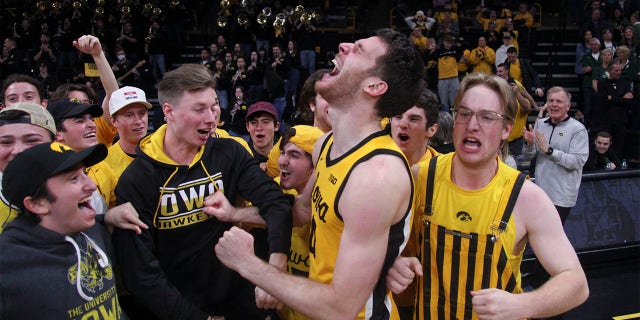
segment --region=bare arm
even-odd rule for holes
[[[537,289],[529,292],[518,294],[512,294],[496,289],[487,289],[472,292],[474,309],[482,319],[496,313],[502,315],[500,319],[533,318],[544,318],[565,312],[581,304],[587,299],[589,292],[585,275],[575,252],[564,232],[557,212],[551,201],[541,189],[531,182],[527,181],[524,185],[514,209],[514,217],[520,246],[524,245],[524,241],[528,240],[542,265],[551,277],[544,285]]]
[[[83,53],[91,55],[95,63],[100,75],[101,82],[105,90],[106,94],[102,104],[103,116],[107,123],[111,124],[109,108],[109,102],[111,94],[119,88],[114,74],[102,49],[102,45],[97,37],[89,35],[85,35],[73,42],[74,46]]]
[[[297,195],[293,207],[293,225],[296,226],[307,224],[311,222],[311,196],[316,179],[316,172],[314,171],[308,180],[306,185],[302,193]],[[321,150],[321,148],[327,138],[328,134],[325,134],[317,140],[312,153],[312,159],[315,169]]]
[[[223,192],[219,191],[205,198],[203,210],[206,213],[215,217],[221,221],[237,223],[251,223],[266,226],[266,222],[259,213],[259,208],[254,206],[244,207],[236,207],[231,204],[226,197]]]
[[[409,176],[397,173],[403,171],[400,158],[392,156],[377,156],[360,165],[352,172],[339,205],[339,209],[343,214],[344,228],[341,239],[332,282],[328,284],[323,284],[281,272],[261,261],[253,253],[252,236],[237,228],[228,231],[215,248],[217,256],[226,265],[294,309],[314,319],[353,319],[361,309],[379,277],[386,251],[389,231],[391,224],[400,219],[399,212],[404,213],[410,201],[410,189]],[[388,192],[389,188],[397,191],[391,199]],[[364,184],[369,188],[361,188]]]

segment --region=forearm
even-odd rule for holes
[[[100,75],[100,79],[103,86],[109,97],[112,92],[117,90],[119,88],[117,82],[116,78],[105,56],[102,50],[98,55],[94,55],[93,58]]]
[[[529,114],[529,113],[531,110],[531,102],[519,92],[517,92],[516,95],[517,100],[522,108],[522,110],[525,114]]]
[[[233,221],[231,222],[238,223],[248,223],[266,226],[265,220],[260,216],[259,212],[259,208],[254,206],[247,207],[241,207],[237,208],[233,216]]]
[[[523,145],[522,152],[526,159],[533,159],[533,158],[536,154],[536,147],[534,143],[535,142],[529,142],[525,141],[525,142]]]
[[[293,207],[293,226],[299,226],[307,224],[311,222],[312,212],[311,214],[311,209],[310,205],[305,204],[310,200],[305,200],[303,195],[298,195],[295,199]]]
[[[560,314],[572,309],[581,304],[589,297],[589,291],[585,275],[581,268],[578,265],[576,268],[564,271],[550,278],[546,283],[536,290],[518,295],[525,305],[526,313],[522,315],[522,318],[545,318],[551,316]]]
[[[110,114],[109,109],[109,102],[111,94],[119,88],[114,73],[105,56],[103,50],[97,55],[93,55],[94,62],[99,72],[101,82],[104,88],[106,93],[105,98],[102,104],[103,116],[107,123],[111,124]]]

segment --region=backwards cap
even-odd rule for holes
[[[50,113],[41,105],[27,102],[22,102],[6,108],[0,111],[0,126],[7,124],[18,123],[26,123],[42,127],[54,135],[57,133],[54,119]]]

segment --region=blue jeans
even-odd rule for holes
[[[260,48],[264,48],[267,52],[269,52],[270,46],[269,40],[256,40],[256,52],[260,50]]]
[[[279,132],[281,136],[284,132],[284,124],[282,123],[282,119],[283,115],[286,105],[286,98],[284,97],[279,97],[274,99],[274,108],[275,106],[277,113],[278,111],[278,122],[280,123],[280,127]]]
[[[438,94],[440,99],[441,105],[441,110],[443,111],[450,112],[450,110],[453,105],[455,98],[460,82],[458,76],[445,79],[438,79]]]
[[[300,53],[301,65],[302,67],[307,69],[309,73],[310,74],[314,73],[316,68],[315,69],[316,61],[316,52],[312,50],[301,50]]]
[[[156,80],[160,80],[163,78],[166,71],[165,57],[164,53],[161,53],[157,54],[150,54],[149,57],[150,61],[149,61],[152,69],[152,73],[154,77]]]
[[[228,94],[226,90],[216,90],[216,94],[217,94],[221,110],[222,109],[227,109],[228,105]]]

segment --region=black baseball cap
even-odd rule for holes
[[[47,179],[51,177],[64,172],[72,168],[81,162],[87,167],[94,165],[106,158],[108,152],[106,147],[101,143],[78,152],[73,151],[71,148],[58,142],[51,142],[37,145],[22,152],[9,162],[3,173],[2,186],[2,192],[6,198],[10,203],[22,208],[24,198],[34,195],[38,187],[44,184]]]
[[[62,99],[56,100],[48,104],[47,108],[49,112],[53,117],[57,126],[65,119],[74,117],[85,114],[89,114],[93,117],[99,117],[103,115],[103,111],[101,107],[95,104],[84,104],[78,99],[73,98],[71,99]]]

